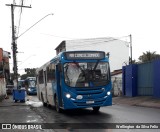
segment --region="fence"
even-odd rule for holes
[[[140,95],[147,96],[153,96],[159,98],[160,98],[160,64],[160,60],[156,60],[151,62],[140,64],[136,64],[130,65],[123,67],[123,76],[122,74],[123,80],[123,85],[122,83],[123,89],[122,87],[123,95],[134,97],[132,96],[142,96]]]

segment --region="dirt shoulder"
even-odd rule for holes
[[[145,96],[131,97],[127,97],[123,96],[125,97],[113,97],[113,104],[121,104],[125,105],[140,106],[147,107],[156,108],[160,108],[160,99],[151,97],[152,96]]]

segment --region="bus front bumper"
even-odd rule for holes
[[[107,106],[111,106],[112,104],[112,95],[107,95],[109,96],[100,97],[102,98],[90,99],[81,99],[67,98],[63,99],[63,109],[70,109],[83,108],[96,107],[101,106],[99,107]]]

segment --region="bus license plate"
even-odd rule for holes
[[[93,101],[86,101],[86,104],[93,104],[95,102]]]

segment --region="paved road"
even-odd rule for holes
[[[39,106],[41,107],[35,107],[35,104],[31,104],[33,111],[42,117],[42,118],[45,122],[58,123],[160,123],[160,109],[132,106],[119,105],[115,105],[108,107],[103,107],[101,108],[99,113],[97,114],[93,113],[92,109],[82,109],[78,110],[66,111],[63,113],[57,113],[54,109],[54,107],[49,107],[51,108]],[[95,130],[91,129],[93,130],[88,130],[93,132]],[[105,130],[100,130],[103,131],[107,131]],[[143,131],[141,130],[136,130],[139,131]],[[117,131],[119,130],[115,130],[113,131]],[[33,97],[31,100],[33,99],[34,101]],[[123,131],[125,130],[120,130]],[[135,130],[130,130],[133,131]],[[147,130],[150,131],[152,130]],[[154,130],[157,131],[159,130]]]
[[[53,125],[56,123],[91,123],[89,124],[97,125],[97,123],[160,123],[160,109],[132,106],[118,105],[114,105],[109,107],[105,107],[101,108],[99,113],[97,114],[93,113],[91,109],[82,109],[78,110],[66,111],[63,113],[57,113],[54,108],[55,107],[43,107],[41,102],[39,101],[38,100],[36,96],[28,96],[29,101],[25,101],[27,102],[25,104],[21,103],[9,103],[4,105],[0,105],[0,122],[3,123],[53,123]],[[102,131],[100,132],[107,131],[111,132],[114,131],[128,131],[127,129],[108,129],[110,130],[102,129],[88,129],[90,130],[83,129],[79,130],[75,130],[68,128],[70,129],[64,130],[63,129],[64,132],[69,131],[89,131],[93,132],[96,131]],[[152,131],[156,131],[158,132],[160,129],[152,130],[154,129],[134,129],[130,130],[129,131],[144,131],[144,130],[149,132]],[[55,131],[59,132],[63,130],[57,129],[53,131]],[[47,131],[51,131],[53,130],[49,130]]]

